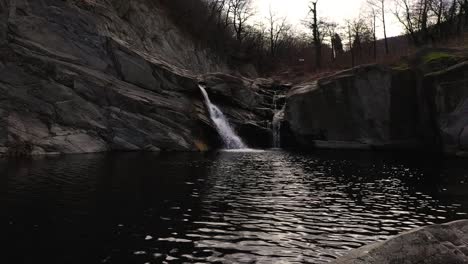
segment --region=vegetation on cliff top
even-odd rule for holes
[[[282,73],[295,76],[307,75],[313,72],[333,71],[366,63],[397,63],[401,57],[406,56],[424,46],[438,47],[457,46],[464,43],[465,32],[468,27],[468,0],[368,0],[359,17],[342,21],[334,21],[323,18],[316,10],[321,1],[311,0],[309,5],[303,7],[310,9],[310,16],[303,21],[311,32],[298,32],[282,17],[272,11],[263,23],[252,23],[257,11],[252,7],[253,0],[158,0],[165,5],[175,22],[193,36],[200,46],[211,49],[224,58],[235,68],[241,65],[252,64],[263,74]],[[388,15],[393,15],[405,30],[405,35],[391,38],[387,37],[386,26]],[[433,57],[429,57],[428,62],[451,58],[436,53]],[[380,41],[377,34],[385,36]]]

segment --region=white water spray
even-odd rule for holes
[[[273,104],[274,116],[272,122],[273,144],[273,148],[281,148],[281,121],[283,120],[284,116],[284,111],[280,109],[279,111],[278,109],[277,102],[279,98],[279,96],[276,91],[275,93],[274,91],[273,100]]]
[[[281,121],[282,121],[284,117],[284,113],[283,111],[279,111],[275,113],[275,114],[272,121],[273,143],[273,147],[276,148],[281,148]]]
[[[239,136],[237,135],[229,124],[226,118],[219,108],[212,103],[204,87],[200,85],[198,85],[204,97],[206,105],[209,111],[210,117],[213,122],[227,149],[247,149],[247,146],[243,142]]]

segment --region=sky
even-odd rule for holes
[[[286,16],[289,23],[295,26],[300,30],[305,30],[301,23],[309,12],[308,7],[310,0],[254,0],[258,14],[258,19],[260,19],[268,17],[270,5],[274,12],[281,16]],[[317,5],[319,18],[323,18],[340,23],[343,23],[345,19],[350,19],[358,17],[360,13],[360,11],[364,9],[366,0],[319,0]],[[393,36],[398,35],[402,33],[402,29],[391,13],[387,13],[387,17],[388,21],[387,26],[387,36]],[[382,29],[379,22],[377,32],[378,37],[383,37]]]

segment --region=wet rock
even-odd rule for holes
[[[288,88],[273,80],[260,78],[256,79],[251,79],[220,73],[202,75],[199,80],[205,87],[211,99],[223,112],[233,125],[236,131],[244,140],[249,147],[264,148],[268,148],[272,146],[272,137],[271,124],[275,112],[274,101],[275,94],[286,93]]]
[[[201,78],[201,82],[205,85],[207,91],[214,100],[224,103],[228,103],[234,105],[239,105],[245,108],[250,109],[261,106],[262,100],[261,96],[257,93],[258,87],[253,86],[253,80],[245,78],[237,77],[226,74],[218,73],[205,75]]]
[[[448,263],[457,264],[468,263],[468,220],[462,220],[446,224],[430,226],[414,230],[397,236],[387,241],[366,246],[352,251],[347,255],[331,263],[334,264],[390,264],[394,263],[409,264],[417,264],[421,263],[428,264],[433,264]]]

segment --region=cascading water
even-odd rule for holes
[[[281,148],[281,121],[282,121],[284,116],[284,112],[283,111],[279,111],[274,115],[272,123],[273,141],[273,147],[276,148]]]
[[[237,135],[229,124],[226,118],[220,109],[215,105],[211,101],[204,87],[200,85],[198,85],[204,97],[206,105],[209,111],[210,117],[215,125],[218,132],[224,142],[225,148],[230,149],[247,149],[247,146],[243,142],[239,136]]]
[[[280,136],[281,128],[281,120],[282,120],[284,116],[284,112],[282,110],[278,110],[277,107],[278,94],[275,92],[273,96],[273,109],[275,113],[272,122],[273,143],[273,148],[281,148],[281,134]]]

